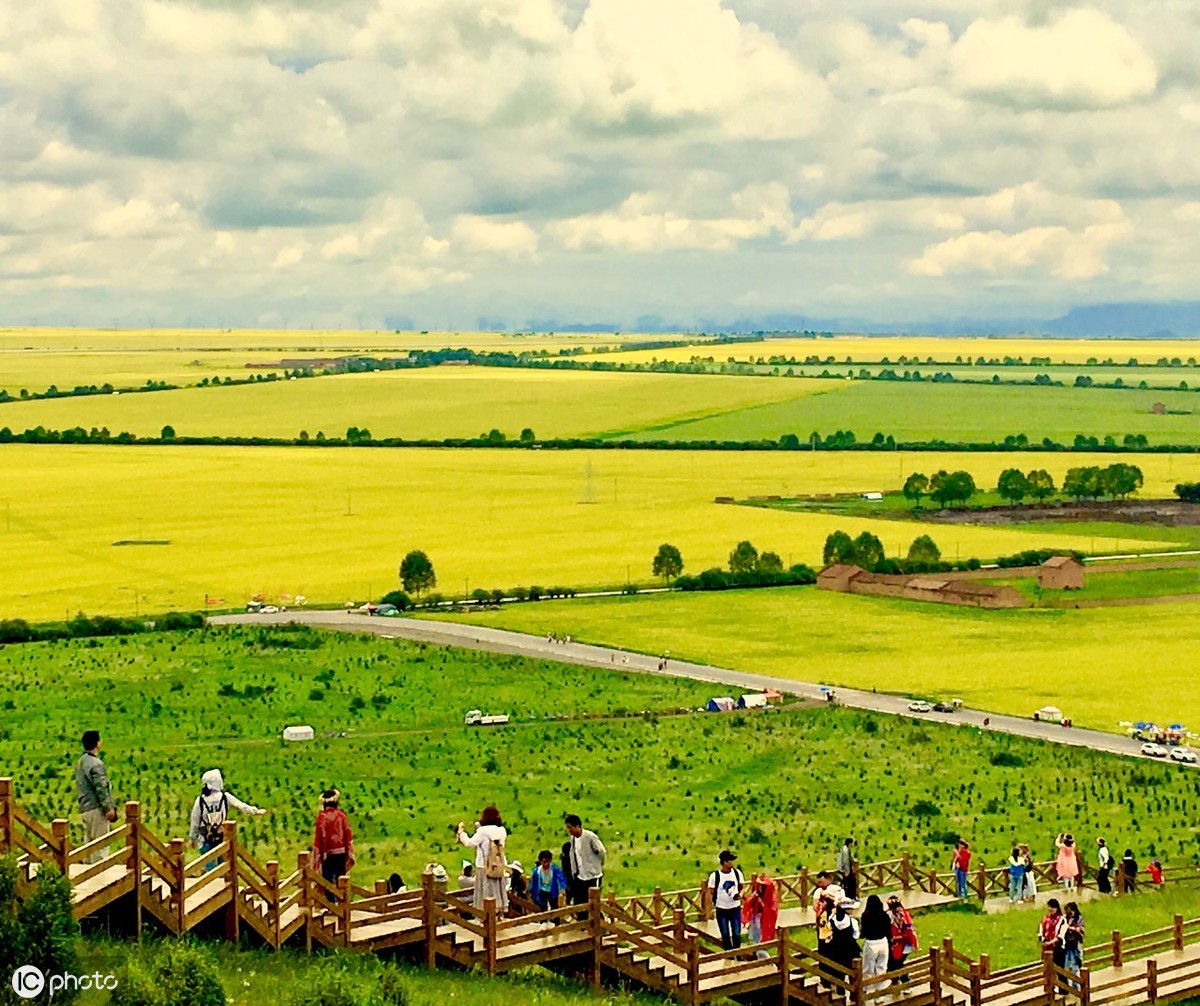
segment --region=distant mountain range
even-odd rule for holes
[[[613,323],[573,323],[542,319],[529,326],[531,330],[582,333],[622,331],[657,333],[702,332],[851,332],[871,334],[992,335],[1018,334],[1049,337],[1166,338],[1200,338],[1200,301],[1167,303],[1118,303],[1077,307],[1054,319],[1014,318],[982,321],[976,318],[881,323],[853,317],[824,317],[784,313],[729,320],[706,319],[697,324],[679,325],[657,316],[641,316],[632,327]]]

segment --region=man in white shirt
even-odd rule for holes
[[[581,818],[574,814],[567,814],[563,821],[570,838],[570,871],[571,902],[577,904],[587,904],[589,896],[589,889],[602,887],[603,871],[606,854],[605,846],[594,832],[583,828]]]
[[[846,899],[846,893],[840,885],[834,882],[831,873],[822,870],[817,876],[813,897],[812,906],[815,915],[818,905],[822,898],[827,896],[831,898],[836,906]]]
[[[744,875],[735,865],[737,857],[730,850],[723,850],[719,855],[720,868],[711,873],[707,882],[707,888],[714,907],[724,950],[738,949],[741,945],[741,924],[742,890],[744,886]]]

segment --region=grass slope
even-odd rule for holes
[[[578,639],[656,653],[669,648],[673,656],[804,680],[945,698],[960,697],[970,706],[1025,716],[1046,703],[1058,704],[1078,725],[1115,730],[1119,720],[1200,723],[1200,697],[1194,688],[1192,665],[1197,604],[1084,610],[986,611],[823,592],[810,587],[750,591],[594,599],[505,606],[502,610],[457,617],[517,630],[540,632],[551,626]]]
[[[945,869],[949,841],[965,833],[983,860],[998,864],[1016,838],[1049,858],[1055,833],[1098,834],[1177,864],[1196,857],[1200,774],[1080,751],[837,709],[555,722],[548,715],[668,708],[695,703],[710,690],[700,685],[341,635],[252,629],[82,643],[38,644],[0,649],[11,708],[0,709],[0,767],[17,778],[19,797],[40,819],[72,815],[71,767],[80,731],[93,724],[103,731],[107,764],[119,798],[140,798],[149,824],[163,837],[181,835],[203,770],[220,766],[233,793],[274,811],[246,823],[243,838],[264,858],[277,855],[285,865],[309,839],[316,794],[323,785],[338,784],[357,835],[360,883],[397,869],[409,880],[433,859],[455,870],[461,855],[450,827],[495,800],[512,830],[509,855],[527,863],[539,848],[562,845],[561,814],[578,810],[609,844],[608,883],[626,893],[697,885],[720,847],[736,847],[744,868],[786,872],[830,866],[839,835],[854,833],[865,861],[911,851],[915,862]],[[461,714],[471,706],[508,712],[528,724],[488,732],[462,726]],[[277,738],[282,725],[310,722],[321,735],[310,744],[285,745]]]
[[[1108,456],[842,453],[598,452],[256,448],[6,446],[0,450],[5,480],[0,499],[0,617],[56,618],[80,610],[118,614],[202,607],[206,594],[236,605],[259,591],[298,594],[333,603],[379,595],[396,585],[399,560],[410,547],[428,551],[446,595],[477,587],[619,584],[650,580],[650,561],[659,544],[670,541],[681,548],[689,573],[724,563],[735,542],[746,538],[792,562],[819,563],[824,538],[837,527],[880,534],[890,554],[905,549],[919,530],[910,524],[717,505],[714,496],[784,495],[897,488],[909,471],[968,468],[981,484],[993,484],[1003,467],[1047,467],[1059,481],[1068,466],[1111,461]],[[933,533],[947,558],[993,557],[1031,547],[1089,547],[1090,541],[1064,526],[1042,533],[1017,528],[938,527]],[[1162,494],[1200,469],[1200,460],[1135,455],[1146,474],[1146,495]],[[169,546],[113,547],[113,541],[170,540]],[[1172,529],[1157,529],[1163,544],[1175,540]]]

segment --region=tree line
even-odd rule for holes
[[[1070,468],[1065,475],[1060,491],[1049,471],[1035,468],[1027,473],[1015,468],[1006,469],[999,476],[995,492],[1007,501],[1019,506],[1027,497],[1042,502],[1058,493],[1078,500],[1108,496],[1113,499],[1126,498],[1144,485],[1144,476],[1139,466],[1123,463],[1116,463],[1105,467],[1091,466]],[[941,508],[966,504],[980,491],[970,473],[963,471],[950,472],[941,469],[931,477],[919,472],[910,473],[904,484],[901,494],[916,508],[926,496]]]

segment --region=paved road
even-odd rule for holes
[[[214,616],[209,621],[213,624],[278,624],[297,623],[325,629],[371,633],[382,636],[553,660],[565,663],[684,678],[714,683],[717,693],[759,692],[774,689],[818,701],[825,697],[819,684],[670,659],[665,672],[658,669],[660,657],[581,643],[556,643],[539,636],[471,624],[419,620],[407,618],[382,618],[341,611],[295,611],[272,614],[245,614]],[[977,727],[998,732],[1117,754],[1140,757],[1140,743],[1127,737],[1074,727],[1068,728],[1017,717],[964,708],[953,714],[922,714],[909,712],[907,697],[838,687],[835,692],[838,705],[936,722]]]

